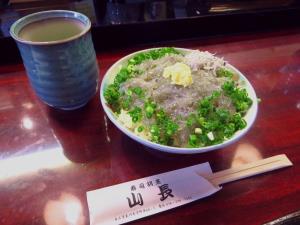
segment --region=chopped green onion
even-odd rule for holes
[[[106,100],[108,103],[109,104],[114,106],[114,105],[118,104],[118,101],[120,97],[119,87],[118,86],[114,84],[110,84],[105,90],[104,92],[104,96]]]
[[[146,114],[147,118],[151,118],[154,112],[154,108],[150,106],[147,106],[146,109]]]
[[[192,134],[188,136],[190,137],[189,138],[188,142],[191,147],[198,147],[198,140],[196,135]]]
[[[140,125],[142,126],[139,126],[137,130],[138,132],[142,132],[144,130],[144,126]]]
[[[142,118],[142,109],[139,107],[135,106],[133,110],[129,111],[129,115],[131,116],[132,120],[132,122],[136,123],[137,122],[141,120]]]
[[[196,125],[197,120],[196,119],[196,115],[194,114],[190,114],[187,119],[186,124],[188,127],[192,127],[195,123]]]
[[[217,76],[220,77],[225,77],[232,78],[234,74],[233,73],[233,72],[225,68],[219,68],[216,72]]]

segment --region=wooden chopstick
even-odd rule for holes
[[[260,160],[246,164],[241,166],[228,169],[214,173],[206,177],[205,178],[215,185],[219,185],[234,181],[252,176],[275,170],[293,165],[291,161],[289,160],[285,154],[281,154],[283,155],[279,155]]]

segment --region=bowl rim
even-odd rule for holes
[[[202,153],[223,148],[236,142],[246,134],[250,129],[256,120],[258,109],[257,96],[253,87],[249,81],[244,74],[240,72],[237,68],[228,63],[228,61],[226,65],[230,67],[230,69],[234,70],[245,83],[245,87],[250,89],[253,102],[251,106],[246,115],[247,115],[252,108],[252,112],[253,111],[250,118],[247,122],[247,126],[243,129],[238,131],[230,138],[221,143],[214,145],[204,147],[194,148],[186,148],[178,147],[163,145],[145,139],[135,134],[124,126],[117,120],[112,111],[108,105],[104,97],[104,90],[110,79],[113,74],[113,71],[125,63],[131,58],[135,55],[139,53],[146,52],[156,49],[165,48],[163,47],[158,47],[156,48],[149,48],[137,51],[134,52],[123,57],[118,60],[108,69],[103,77],[101,84],[100,91],[100,98],[102,106],[106,114],[113,124],[124,133],[131,138],[136,141],[142,144],[155,150],[169,153],[182,154],[195,154]],[[190,52],[199,49],[193,49],[172,47],[181,52]]]

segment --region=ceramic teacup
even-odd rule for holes
[[[91,27],[91,21],[84,15],[77,12],[62,10],[49,10],[28,15],[18,20],[12,25],[10,30],[11,36],[15,39],[22,57],[25,68],[32,86],[39,98],[48,105],[59,109],[70,110],[82,107],[95,95],[98,87],[98,75],[99,71],[90,31]],[[34,23],[38,26],[42,26],[45,22],[60,18],[65,19],[71,19],[76,22],[80,23],[81,29],[79,32],[64,37],[64,34],[57,39],[47,40],[47,35],[45,40],[40,41],[38,40],[25,38],[21,35],[24,29]],[[54,26],[54,32],[47,31],[49,36],[57,31]]]

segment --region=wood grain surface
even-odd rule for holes
[[[195,224],[246,225],[263,224],[300,210],[300,29],[290,31],[238,35],[230,37],[218,37],[207,40],[201,39],[188,40],[143,46],[135,46],[110,52],[102,52],[97,55],[101,78],[114,62],[129,53],[148,47],[167,45],[205,50],[215,53],[239,69],[249,79],[261,101],[256,122],[249,132],[238,142],[226,148],[207,153],[195,155],[178,155],[162,153],[147,148],[130,139],[119,131],[106,117],[100,104],[99,93],[83,108],[73,111],[62,111],[50,108],[38,99],[31,88],[22,65],[14,65],[0,66],[0,225],[23,224],[39,225],[44,224],[56,225],[65,224],[89,224],[86,192],[92,190],[151,175],[209,161],[214,171],[219,171],[278,154],[286,154],[294,165],[290,167],[224,185],[223,189],[214,195],[188,205],[131,223],[146,225],[155,224],[173,225],[181,224],[190,225]]]

